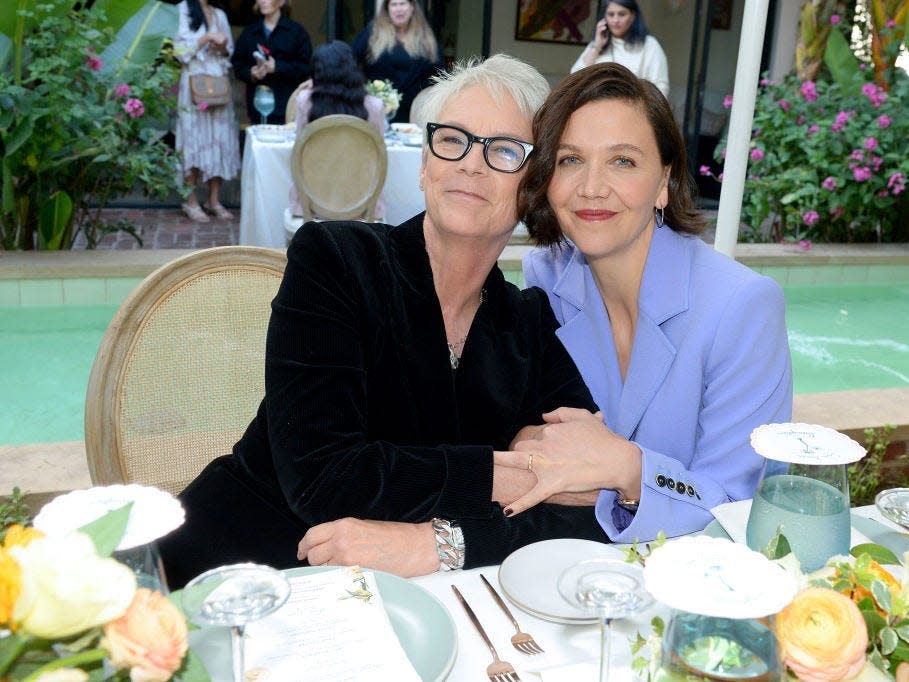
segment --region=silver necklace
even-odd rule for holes
[[[463,345],[466,341],[468,334],[465,334],[455,341],[447,343],[450,365],[452,370],[456,370],[458,368],[460,359],[459,351],[463,350]],[[484,287],[480,292],[480,299],[479,304],[482,305],[486,299],[486,290]]]

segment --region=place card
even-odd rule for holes
[[[292,593],[287,602],[274,613],[247,626],[245,655],[248,679],[273,682],[305,679],[309,682],[376,679],[412,680],[416,682],[420,679],[406,655],[391,625],[373,572],[355,567],[346,567],[289,578]]]

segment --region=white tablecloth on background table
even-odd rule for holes
[[[289,204],[289,191],[292,185],[290,159],[294,141],[291,136],[282,141],[263,141],[256,136],[256,126],[250,126],[246,133],[241,180],[241,211],[239,241],[240,245],[253,245],[284,249],[286,245],[283,217],[284,210]],[[382,193],[386,206],[386,223],[398,224],[424,210],[425,205],[423,194],[419,189],[420,147],[391,144],[388,148],[388,170]]]

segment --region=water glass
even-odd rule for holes
[[[152,541],[129,549],[117,550],[112,553],[112,558],[132,569],[135,573],[138,587],[161,592],[167,596],[169,592],[162,561],[156,542]]]
[[[774,537],[779,526],[804,571],[810,572],[821,568],[831,556],[848,553],[850,546],[851,524],[848,479],[845,464],[806,464],[792,463],[785,474],[768,474],[765,465],[765,474],[758,486],[752,505],[746,529],[746,542],[749,548],[761,552]]]
[[[671,616],[663,637],[659,668],[653,682],[684,682],[721,680],[725,681],[746,680],[753,682],[768,682],[782,679],[782,669],[776,639],[768,619],[737,619],[702,615],[677,611]]]
[[[274,111],[275,105],[275,99],[274,94],[270,87],[264,85],[260,85],[256,87],[253,101],[254,107],[262,117],[262,123],[266,125],[268,116]]]

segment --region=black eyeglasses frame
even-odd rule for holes
[[[468,155],[475,141],[483,145],[483,157],[487,166],[494,171],[505,173],[517,173],[525,166],[530,155],[535,148],[533,144],[514,138],[506,136],[499,136],[483,137],[477,136],[458,126],[433,122],[426,122],[427,143],[432,154],[441,160],[450,161],[459,161]],[[488,150],[491,142],[503,140],[515,143],[524,149],[525,155],[519,166],[513,170],[504,170],[493,166],[488,159]],[[462,155],[455,158],[447,158],[439,155],[434,149],[432,140],[434,132],[441,128],[450,128],[458,131],[466,136],[468,142]]]

